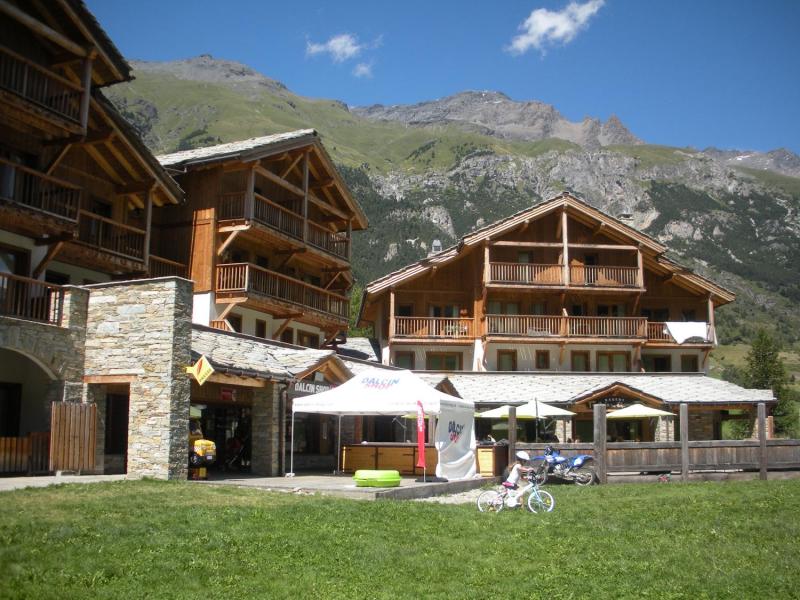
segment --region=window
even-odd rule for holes
[[[415,369],[415,356],[413,352],[395,352],[394,357],[394,366],[405,369]]]
[[[550,352],[547,350],[536,350],[535,355],[535,366],[537,370],[550,370]]]
[[[413,315],[414,308],[412,304],[403,304],[396,307],[396,316],[405,317],[412,317]]]
[[[291,328],[287,328],[282,332],[280,337],[281,341],[285,343],[294,344],[294,330]]]
[[[682,320],[687,322],[692,321],[696,321],[696,311],[692,309],[685,309],[681,311]]]
[[[239,315],[229,314],[226,319],[235,332],[242,333],[242,317]]]
[[[571,371],[586,372],[590,371],[590,367],[589,352],[579,351],[573,351],[571,354]]]
[[[0,246],[0,272],[23,276],[28,276],[28,253],[24,251],[2,246]]]
[[[310,348],[319,348],[319,335],[303,331],[298,331],[297,336],[297,341],[298,345],[304,346]]]
[[[699,372],[699,360],[697,355],[681,355],[681,372]]]
[[[584,310],[583,305],[577,304],[573,305],[572,304],[570,315],[573,316],[583,316],[584,314]]]
[[[429,308],[429,316],[440,318],[454,318],[459,316],[459,305],[431,305]]]
[[[426,354],[426,370],[443,371],[452,371],[461,370],[462,366],[462,353],[446,353],[430,352]]]
[[[520,314],[519,306],[519,302],[511,302],[489,301],[487,304],[487,314],[495,314],[516,315]]]
[[[614,305],[597,305],[597,316],[625,317],[625,304],[616,304]]]
[[[497,371],[517,371],[517,354],[516,350],[497,350]]]
[[[255,261],[256,265],[262,268],[267,269],[269,268],[269,258],[264,256],[258,255],[256,255]]]
[[[653,309],[641,309],[641,316],[646,317],[649,321],[660,322],[666,322],[670,320],[669,309],[665,308],[657,308]]]
[[[543,302],[539,302],[537,303],[531,303],[531,310],[530,314],[535,315],[547,315],[546,308],[546,304]]]
[[[672,372],[671,356],[667,355],[642,355],[642,362],[646,372]]]
[[[532,262],[530,252],[518,252],[517,258],[517,262],[520,264],[528,264]]]
[[[267,326],[266,321],[258,319],[257,318],[255,326],[255,333],[256,337],[265,338],[267,337]]]
[[[625,352],[597,352],[597,371],[602,372],[625,372],[630,371],[629,354]]]

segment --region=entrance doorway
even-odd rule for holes
[[[109,474],[123,474],[127,472],[128,427],[129,409],[129,393],[107,393],[105,404],[105,439],[104,452],[105,456],[104,473]]]

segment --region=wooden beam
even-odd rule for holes
[[[640,288],[644,287],[644,280],[643,257],[641,248],[637,248],[637,284]]]
[[[336,336],[338,334],[339,330],[334,330],[333,333],[329,334],[321,345],[321,347],[324,347],[331,343]]]
[[[69,3],[62,0],[58,3],[64,11],[71,17],[74,24],[88,40],[92,40],[93,38],[92,32],[88,29],[81,19],[76,15]],[[123,75],[119,70],[115,64],[109,57],[101,47],[93,49],[93,53],[100,55],[107,64],[112,73],[119,79],[124,79]]]
[[[109,177],[115,183],[119,185],[123,185],[124,181],[116,171],[105,158],[99,153],[95,147],[90,145],[85,147],[84,149],[98,164],[101,168]]]
[[[614,250],[635,251],[639,251],[639,246],[633,245],[595,244],[569,243],[570,248],[592,249],[601,250]]]
[[[323,289],[328,290],[332,285],[339,277],[341,275],[341,271],[337,272]]]
[[[152,220],[153,190],[151,189],[146,193],[145,206],[145,234],[143,258],[146,267],[149,271],[150,246],[151,242]]]
[[[395,292],[394,288],[390,288],[389,309],[389,338],[393,339],[395,335]]]
[[[300,197],[304,197],[305,193],[302,189],[298,187],[259,165],[256,168],[257,173],[280,186],[281,186]],[[327,203],[322,201],[312,194],[308,194],[308,200],[317,206],[322,210],[334,215],[345,221],[349,218],[347,214]]]
[[[53,173],[59,164],[64,158],[69,151],[72,146],[72,143],[67,143],[61,148],[55,158],[53,159],[45,170],[45,174],[49,176],[53,174]]]
[[[335,180],[331,177],[329,177],[314,182],[314,183],[310,184],[310,189],[321,189],[333,186],[335,184]]]
[[[83,375],[83,382],[89,384],[109,384],[130,383],[137,379],[138,375],[130,374],[119,374],[115,375]]]
[[[46,25],[32,16],[16,7],[6,0],[0,0],[0,13],[5,14],[30,29],[36,34],[41,36],[47,39],[75,55],[81,57],[85,57],[90,54],[85,49],[62,34]]]
[[[685,482],[688,481],[689,469],[689,431],[688,406],[685,402],[680,404],[679,413],[680,440],[681,450],[681,480]]]
[[[309,153],[305,152],[303,155],[303,202],[302,206],[303,224],[303,241],[306,242],[308,235],[308,209],[309,191],[308,187],[309,181]]]
[[[229,313],[237,306],[240,302],[232,302],[225,305],[225,307],[222,312],[218,315],[216,320],[224,320]]]
[[[38,279],[48,265],[62,249],[66,241],[61,240],[50,245],[46,254],[32,272],[32,278]]]
[[[127,158],[116,147],[113,142],[113,136],[111,140],[107,140],[104,146],[123,167],[132,179],[137,180],[141,177],[140,172],[136,170]],[[151,177],[151,181],[156,182]]]
[[[284,321],[274,333],[272,337],[273,340],[278,340],[283,333],[288,327],[292,319],[291,316],[285,319]]]
[[[606,226],[604,222],[599,222],[597,226],[595,227],[593,231],[593,235],[597,235],[601,233],[605,228]]]
[[[147,180],[143,181],[138,181],[128,184],[115,186],[115,191],[117,195],[142,194],[150,192],[157,183],[153,180]]]
[[[519,247],[542,248],[560,248],[564,245],[560,242],[539,242],[505,241],[498,241],[490,243],[492,247]]]
[[[569,285],[570,281],[569,250],[567,223],[567,212],[565,208],[562,212],[562,232],[563,254],[563,285]]]
[[[212,383],[245,387],[262,388],[269,386],[271,380],[253,377],[233,375],[225,373],[215,372],[207,380]]]
[[[222,243],[217,250],[217,255],[221,256],[239,234],[243,230],[236,230],[231,232],[227,238]]]
[[[306,153],[304,152],[299,153],[289,165],[279,176],[284,179],[285,179],[303,158]]]
[[[91,54],[84,59],[83,66],[82,80],[83,92],[80,109],[80,123],[84,132],[87,132],[89,120],[89,110],[91,97],[92,81],[92,76],[93,60]]]

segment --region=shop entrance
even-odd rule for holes
[[[214,442],[217,449],[217,459],[211,469],[218,471],[230,471],[249,472],[251,467],[252,449],[252,432],[251,407],[247,406],[224,404],[192,404],[191,409],[191,416],[199,420],[204,438]]]

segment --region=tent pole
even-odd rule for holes
[[[294,475],[293,463],[294,445],[295,416],[294,409],[292,412],[291,430],[290,461],[290,472],[286,475],[293,477]]]
[[[340,463],[341,451],[341,425],[342,415],[339,415],[338,418],[337,446],[336,472],[336,474],[340,474],[341,467]]]

